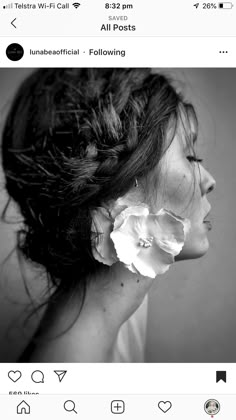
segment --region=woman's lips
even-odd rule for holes
[[[207,226],[208,230],[211,230],[212,229],[212,225],[211,221],[206,218],[209,216],[211,209],[210,209],[206,215],[203,220],[203,223]]]
[[[208,220],[204,220],[203,223],[207,226],[208,230],[211,230],[212,228],[212,223]]]

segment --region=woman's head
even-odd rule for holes
[[[18,204],[24,219],[24,225],[18,236],[18,247],[28,259],[45,267],[51,279],[63,288],[73,287],[101,266],[94,260],[91,250],[91,211],[103,203],[114,200],[132,190],[138,178],[141,193],[152,207],[163,206],[186,217],[192,207],[196,209],[190,215],[196,223],[199,235],[199,221],[209,209],[205,194],[200,185],[214,183],[206,180],[208,176],[200,165],[193,168],[188,156],[194,156],[192,140],[196,133],[196,117],[192,106],[187,104],[164,76],[152,73],[147,69],[43,69],[35,72],[23,83],[18,91],[5,124],[2,143],[3,163],[8,193]],[[185,255],[193,258],[195,244],[190,252],[186,248]],[[196,235],[193,231],[193,236],[189,243],[190,249]],[[204,250],[197,251],[200,256],[206,251],[206,245]],[[206,230],[202,239],[205,244]]]

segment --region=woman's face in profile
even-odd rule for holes
[[[178,260],[197,258],[205,254],[209,248],[208,235],[211,225],[207,217],[211,208],[208,198],[208,193],[215,187],[215,180],[200,162],[196,161],[196,156],[194,156],[193,146],[183,133],[182,130],[178,130],[173,140],[161,160],[161,179],[157,195],[157,210],[163,207],[182,217],[190,219],[191,224],[191,228],[186,238],[185,244],[182,251],[175,259]]]

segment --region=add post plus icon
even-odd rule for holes
[[[125,402],[122,400],[113,400],[111,403],[111,412],[114,414],[123,414],[125,410]]]

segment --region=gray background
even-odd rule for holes
[[[158,278],[150,293],[150,299],[147,346],[147,362],[236,362],[236,340],[235,336],[236,326],[236,278],[235,274],[236,248],[236,183],[236,69],[165,69],[164,72],[173,76],[177,84],[196,107],[200,123],[200,132],[198,144],[198,153],[204,160],[204,164],[216,179],[216,190],[209,197],[212,207],[212,215],[213,229],[209,235],[211,246],[206,256],[201,259],[174,264],[168,273]],[[29,301],[14,253],[6,264],[1,264],[0,277],[0,361],[14,361],[21,352],[39,321],[35,318],[24,328],[25,308]],[[16,88],[20,82],[31,69],[0,69],[0,104],[1,126]],[[0,264],[14,247],[14,232],[17,228],[17,224],[11,225],[0,223]],[[43,286],[26,268],[25,275],[31,280],[27,282],[32,294],[38,299]],[[3,178],[0,171],[0,212],[6,200],[6,196],[2,188]],[[13,207],[9,217],[15,218]]]

